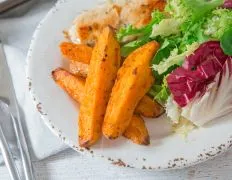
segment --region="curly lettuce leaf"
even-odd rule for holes
[[[206,21],[208,13],[213,9],[222,4],[222,2],[218,0],[208,2],[204,1],[199,2],[198,0],[186,0],[188,1],[180,0],[175,1],[173,0],[169,0],[166,9],[171,13],[173,17],[171,21],[166,19],[162,20],[158,25],[154,26],[152,35],[156,36],[165,36],[164,45],[168,40],[169,42],[171,37],[179,39],[177,44],[176,42],[174,46],[171,44],[164,48],[161,48],[154,59],[152,65],[153,63],[154,70],[158,72],[158,74],[163,74],[163,73],[167,74],[167,70],[174,65],[181,65],[183,61],[185,56],[187,55],[192,44],[203,43],[209,40],[210,38],[206,33],[205,35],[203,26]],[[197,19],[195,14],[199,14],[199,8],[203,17]],[[168,36],[174,32],[175,30],[176,35]],[[162,31],[158,28],[163,27]],[[166,22],[166,26],[162,25]],[[177,21],[179,22],[178,27],[177,25]],[[173,23],[173,26],[169,25]],[[159,66],[156,64],[161,64]],[[158,30],[157,32],[154,30]],[[188,12],[185,11],[188,10]]]
[[[148,42],[152,40],[154,38],[150,38],[150,36],[152,32],[152,26],[153,28],[154,24],[158,24],[161,20],[165,18],[165,14],[157,10],[152,13],[152,18],[151,22],[147,25],[141,28],[136,28],[130,25],[126,27],[120,29],[117,35],[118,40],[122,43],[125,38],[133,36],[136,37],[136,40],[134,40],[128,43],[124,44],[121,48],[121,55],[124,57],[128,56],[128,55],[136,49]]]
[[[204,34],[211,37],[215,39],[220,39],[226,31],[232,27],[232,11],[227,9],[218,9],[213,11],[212,12],[209,16],[208,16],[206,21],[203,26],[204,32]]]
[[[126,42],[122,41],[129,37],[134,37],[137,39],[122,46],[122,50],[121,51],[123,56],[127,56],[134,50],[155,38],[160,38],[164,40],[169,39],[169,35],[178,36],[178,34],[181,38],[181,42],[178,46],[178,52],[182,53],[187,50],[187,45],[193,44],[195,42],[206,42],[209,38],[202,27],[206,20],[208,13],[223,3],[222,0],[213,0],[209,1],[195,0],[167,0],[166,10],[170,15],[169,17],[162,12],[158,11],[154,11],[152,15],[152,19],[149,24],[141,28],[136,28],[130,25],[126,27],[121,28],[117,34],[117,37],[120,42]],[[170,52],[175,48],[171,48],[167,54],[170,55]],[[155,63],[161,60],[157,60],[158,55],[155,59]],[[200,13],[201,17],[198,17]],[[167,51],[167,48],[164,50]]]
[[[192,19],[196,21],[196,20],[200,19],[213,10],[222,5],[223,5],[224,1],[225,0],[209,0],[211,1],[205,0],[186,0],[184,1],[187,8],[192,11]]]
[[[118,32],[116,36],[117,36],[117,38],[121,43],[123,40],[123,39],[129,36],[150,36],[150,35],[152,31],[152,27],[156,24],[160,23],[165,17],[164,13],[161,12],[157,10],[153,12],[151,16],[152,16],[152,18],[151,22],[147,25],[141,28],[136,28],[131,25],[125,26],[127,27],[122,27]]]
[[[152,64],[158,64],[164,59],[169,57],[172,50],[176,48],[177,48],[180,43],[181,39],[180,40],[179,36],[171,36],[173,37],[166,38],[162,44],[160,48],[157,52],[152,62]]]
[[[161,85],[154,85],[149,92],[149,95],[153,97],[155,100],[161,104],[165,104],[165,103],[170,95],[169,91],[168,91],[167,87],[165,87]]]
[[[180,18],[184,20],[196,21],[202,18],[208,13],[210,12],[217,7],[223,5],[224,1],[224,0],[181,0],[167,0],[167,4],[165,8],[165,11],[175,18]]]
[[[161,36],[162,37],[166,37],[174,34],[178,34],[180,31],[180,26],[182,22],[180,19],[177,19],[171,18],[169,19],[164,19],[158,24],[153,26],[153,28],[152,32],[151,37]]]
[[[146,36],[139,38],[136,40],[128,43],[121,47],[121,56],[126,57],[132,52],[143,45],[150,41],[150,38]]]
[[[157,71],[159,73],[157,74],[162,74],[166,72],[169,68],[175,65],[180,66],[182,65],[186,57],[190,55],[199,47],[199,43],[194,43],[191,45],[187,45],[187,50],[181,54],[178,54],[178,49],[176,48],[171,51],[170,56],[162,61],[157,65],[155,64],[152,66],[153,70]]]
[[[149,94],[151,96],[158,102],[163,105],[165,104],[168,99],[170,95],[169,89],[168,89],[166,80],[164,77],[164,81],[162,85],[156,85],[158,84],[152,85],[154,86],[150,89]]]
[[[191,13],[186,6],[184,2],[186,0],[167,0],[167,3],[165,9],[166,12],[172,16],[170,17],[176,18],[187,19],[191,14]]]
[[[212,11],[218,7],[223,4],[223,0],[213,0],[209,1],[201,0],[183,0],[182,3],[182,7],[185,7],[188,11],[184,17],[187,17],[181,25],[180,30],[181,28],[182,38],[181,43],[179,49],[182,52],[186,51],[187,45],[189,45],[195,42],[203,43],[210,39],[209,34],[205,33],[205,31],[203,27],[206,21],[212,17],[209,17]]]
[[[143,29],[138,29],[132,26],[133,25],[128,25],[128,26],[120,28],[117,34],[116,35],[118,40],[121,41],[122,41],[124,37],[132,35],[137,35],[141,33],[142,31],[143,33]]]
[[[163,60],[169,57],[172,51],[179,46],[181,39],[179,36],[170,36],[170,37],[165,39],[164,42],[159,42],[161,43],[161,47],[160,48],[154,57],[152,61],[151,67],[152,66],[157,65]],[[156,84],[161,85],[163,81],[163,78],[168,74],[174,70],[174,69],[178,67],[178,66],[175,65],[171,67],[165,72],[166,73],[160,74],[156,71],[153,69],[152,68],[155,77],[156,79]]]

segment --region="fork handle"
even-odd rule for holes
[[[32,165],[29,152],[27,145],[26,140],[22,127],[20,119],[17,120],[10,112],[12,120],[15,132],[17,138],[17,142],[21,157],[23,168],[24,170],[25,180],[33,180],[35,179],[34,176]],[[19,115],[18,118],[20,118]]]
[[[10,176],[12,180],[21,180],[21,179],[18,172],[16,165],[14,161],[11,153],[10,152],[9,146],[7,142],[1,126],[0,124],[0,147],[2,154],[2,156],[4,160],[6,166],[9,171]]]

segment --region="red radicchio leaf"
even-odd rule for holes
[[[222,7],[228,9],[232,9],[232,0],[225,0],[224,5],[223,3]]]
[[[207,86],[207,89],[204,95],[199,97],[196,94],[196,96],[188,105],[183,108],[182,109],[182,113],[181,115],[185,118],[189,120],[193,123],[198,126],[201,126],[207,123],[212,120],[217,119],[228,114],[232,112],[232,57],[230,57],[225,63],[223,67],[222,71],[217,74],[213,82]]]
[[[179,106],[182,107],[186,106],[196,95],[197,93],[204,94],[205,91],[208,85],[213,82],[215,77],[218,73],[222,71],[223,66],[226,60],[230,58],[229,56],[225,55],[223,51],[220,46],[220,42],[216,41],[208,41],[210,42],[203,43],[192,55],[188,56],[183,65],[183,66],[178,68],[171,73],[167,78],[168,85],[174,99]]]

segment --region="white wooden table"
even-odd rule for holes
[[[144,179],[142,180],[151,179],[164,180],[169,179],[173,180],[180,179],[186,180],[197,179],[217,179],[228,180],[232,179],[232,150],[219,157],[215,159],[193,167],[181,170],[170,171],[162,172],[156,172],[144,170],[129,169],[125,168],[116,167],[112,165],[103,163],[103,162],[97,159],[91,159],[87,157],[82,156],[70,149],[70,150],[54,156],[42,161],[33,163],[37,180],[67,180],[90,179]],[[10,25],[11,27],[14,23],[9,20],[0,20],[0,33],[8,37],[8,43],[13,45],[17,47],[26,52],[29,44],[32,33],[35,28],[36,21],[33,25],[27,24],[24,19],[24,29],[27,25],[27,29],[31,32],[30,33],[24,32],[17,36],[11,36],[16,34],[17,30],[12,28],[7,31],[2,31],[1,27],[1,23]],[[44,2],[40,6],[34,10],[38,18],[42,18],[47,10],[53,5],[54,1],[40,0]],[[0,180],[8,180],[9,176],[6,167],[0,167]],[[17,18],[17,22],[19,22],[21,18]],[[39,11],[43,8],[43,12]],[[23,39],[23,43],[22,44],[21,39]]]
[[[102,180],[107,179],[136,179],[147,180],[151,179],[160,180],[197,180],[201,179],[206,180],[220,179],[219,180],[232,180],[232,150],[219,157],[196,166],[181,170],[177,170],[161,172],[123,168],[114,166],[110,164],[104,163],[100,160],[86,157],[80,155],[72,150],[68,150],[64,152],[49,158],[40,162],[34,162],[34,165],[36,177],[37,180],[61,180],[96,179]],[[0,180],[9,180],[9,176],[7,171],[5,167],[0,167]]]

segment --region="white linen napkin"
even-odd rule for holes
[[[67,148],[57,137],[53,135],[43,122],[32,101],[31,95],[30,95],[26,78],[25,72],[26,58],[27,50],[29,46],[30,39],[37,24],[46,13],[51,6],[54,2],[51,1],[49,2],[41,0],[35,7],[36,8],[23,17],[11,19],[0,20],[0,34],[5,40],[8,45],[4,47],[8,64],[10,68],[11,73],[15,89],[17,98],[21,111],[22,122],[24,127],[31,155],[33,160],[39,160],[61,151]],[[11,147],[16,150],[16,142],[15,138],[11,134],[7,133],[8,138],[10,139]],[[12,126],[5,124],[8,132],[12,132]],[[17,156],[16,151],[14,151],[14,155]],[[0,165],[2,159],[0,154]]]

